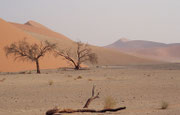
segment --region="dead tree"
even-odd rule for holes
[[[57,56],[61,56],[65,58],[66,60],[70,61],[73,65],[75,70],[79,70],[82,63],[86,62],[90,61],[89,62],[93,64],[97,63],[97,58],[98,60],[96,53],[93,53],[91,48],[89,48],[88,44],[84,44],[80,42],[76,42],[77,47],[76,47],[75,51],[70,48],[71,49],[65,50],[59,50],[55,51]]]
[[[6,56],[13,55],[14,57],[14,61],[16,61],[18,59],[22,61],[28,61],[35,62],[36,64],[37,73],[40,74],[39,59],[45,56],[45,54],[46,54],[52,51],[56,48],[56,44],[51,43],[47,41],[40,42],[39,44],[36,43],[32,44],[28,43],[24,38],[24,40],[10,44],[10,46],[8,46],[4,47],[5,53],[6,51]]]

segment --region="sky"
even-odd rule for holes
[[[24,23],[30,20],[38,22],[46,26],[55,31],[63,34],[73,40],[78,41],[86,42],[93,45],[104,46],[110,44],[123,37],[133,40],[146,40],[159,42],[170,43],[180,42],[180,0],[0,0],[0,18],[8,21],[20,23]]]

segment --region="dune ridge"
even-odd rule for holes
[[[12,22],[8,22],[10,23],[16,27],[22,30],[27,31],[28,31],[40,34],[51,37],[64,39],[69,40],[70,40],[70,39],[63,35],[59,33],[53,31],[44,26],[39,24],[40,25],[33,24],[29,24],[29,20],[28,22],[24,24],[20,24]],[[36,22],[32,21],[35,23],[38,23]]]

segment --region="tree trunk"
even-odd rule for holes
[[[36,61],[37,73],[40,74],[40,70],[38,58]]]
[[[80,68],[80,66],[76,65],[75,68],[75,70],[79,70]]]

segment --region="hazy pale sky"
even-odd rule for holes
[[[73,40],[80,40],[92,44],[102,46],[109,44],[117,40],[122,37],[124,37],[135,40],[148,40],[167,43],[180,42],[180,0],[0,0],[0,18],[13,22],[24,23],[29,20],[33,20],[38,22],[44,25],[57,32],[61,33],[65,35]]]

